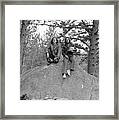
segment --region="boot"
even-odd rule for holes
[[[69,70],[67,70],[67,75],[70,76],[71,75],[71,71]]]
[[[66,74],[63,74],[62,78],[63,76],[63,79],[66,79]]]

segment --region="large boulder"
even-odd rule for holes
[[[47,99],[56,100],[60,99],[65,100],[93,100],[98,100],[99,98],[99,87],[98,78],[94,77],[95,76],[90,75],[85,71],[78,65],[78,62],[75,63],[75,70],[72,72],[70,77],[68,77],[65,79],[62,78],[62,61],[61,61],[57,64],[52,64],[48,66],[40,67],[38,67],[21,76],[20,89],[20,94],[22,97],[25,93],[29,99],[41,99],[45,100]]]

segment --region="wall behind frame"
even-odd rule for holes
[[[1,117],[2,117],[2,111],[1,111],[2,109],[1,109],[1,98],[2,96],[1,96],[1,70],[3,69],[1,67],[3,66],[1,65],[2,63],[1,63],[1,59],[2,59],[2,49],[1,49],[2,48],[2,44],[1,44],[1,17],[0,17],[0,120],[1,120]],[[118,1],[118,23],[119,23],[119,0],[91,0],[91,1],[102,1],[103,2],[103,1]],[[119,100],[119,75],[118,75],[118,100]],[[1,2],[6,0],[0,0],[0,16],[1,16],[1,13],[2,11],[1,11]],[[21,0],[7,0],[7,1],[21,1]],[[119,117],[119,104],[118,104],[118,117]],[[118,35],[118,45],[119,45],[119,35]],[[33,0],[25,0],[25,1],[33,1]],[[90,1],[90,0],[83,0],[83,1]],[[119,47],[117,51],[118,51],[118,54],[119,54]],[[35,0],[35,1],[41,1],[41,0]],[[48,0],[42,0],[42,1],[48,1]],[[73,1],[73,0],[68,0],[68,1]],[[119,24],[118,24],[118,29],[119,29]],[[118,66],[119,66],[119,61],[118,61]],[[79,0],[79,1],[81,1]],[[119,57],[119,55],[118,56]],[[50,0],[49,1],[50,1]],[[54,0],[55,1],[55,0]],[[63,0],[62,0],[63,1]],[[118,31],[119,32],[119,31]],[[118,34],[119,34],[119,33]],[[119,59],[119,58],[118,59]],[[88,119],[87,119],[88,120]],[[115,119],[116,120],[116,119]]]

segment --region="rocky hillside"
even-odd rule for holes
[[[95,77],[90,75],[85,71],[83,70],[81,66],[79,66],[77,60],[75,66],[75,71],[72,72],[70,77],[67,78],[63,80],[61,75],[62,73],[62,61],[61,61],[57,64],[53,64],[48,66],[40,67],[35,68],[28,72],[22,75],[21,76],[20,88],[21,90],[20,95],[23,96],[27,96],[27,99],[34,99],[49,100],[47,99],[56,100],[60,99],[67,100],[98,100],[99,98],[99,87],[98,78]]]

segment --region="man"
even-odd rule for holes
[[[62,48],[63,62],[63,70],[62,75],[64,79],[68,76],[66,75],[70,76],[71,75],[71,71],[74,71],[74,61],[73,57],[74,47],[69,38],[65,38],[65,40],[63,44],[62,43]]]
[[[58,63],[60,58],[61,50],[61,46],[58,40],[57,40],[54,36],[49,44],[48,44],[46,52],[47,62],[48,60],[48,65],[52,63]]]

